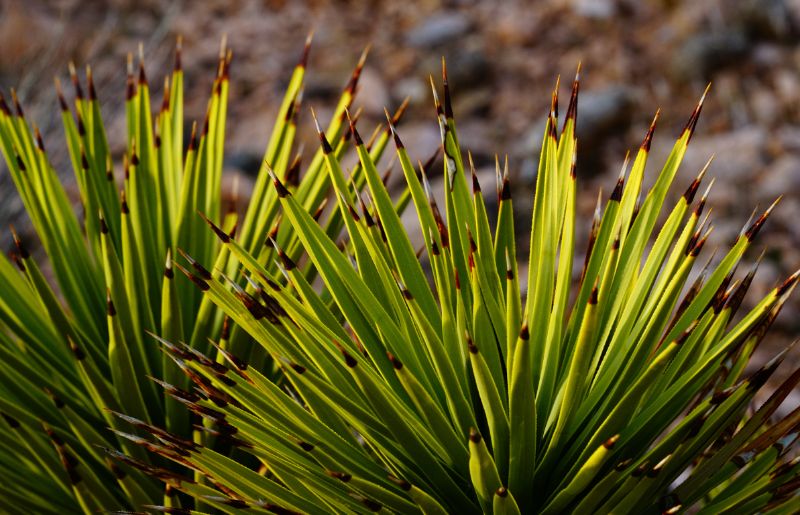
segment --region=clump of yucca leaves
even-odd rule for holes
[[[797,370],[755,411],[749,405],[786,353],[746,377],[745,366],[798,280],[795,274],[776,287],[749,312],[734,318],[756,270],[736,275],[736,269],[770,211],[748,224],[716,267],[708,265],[684,294],[685,286],[712,226],[703,213],[707,193],[696,199],[705,168],[659,225],[666,198],[700,114],[701,100],[648,193],[640,196],[654,123],[629,168],[627,160],[610,197],[597,209],[578,292],[571,301],[575,232],[577,80],[559,133],[557,87],[545,128],[536,184],[527,277],[519,277],[508,167],[497,167],[497,226],[490,225],[479,182],[459,147],[445,71],[443,102],[434,95],[444,154],[445,197],[440,211],[421,163],[415,169],[394,126],[403,108],[364,143],[350,114],[363,57],[342,95],[316,153],[305,168],[293,148],[308,46],[289,83],[244,219],[222,209],[220,187],[231,53],[223,49],[206,118],[184,149],[180,48],[157,116],[151,118],[150,91],[141,62],[137,81],[129,63],[127,98],[128,142],[123,160],[124,182],[116,178],[89,69],[86,96],[74,68],[75,103],[72,109],[58,90],[67,142],[85,214],[82,226],[47,159],[38,130],[32,135],[15,95],[12,108],[0,103],[0,147],[59,285],[57,294],[18,237],[13,262],[0,258],[0,410],[6,423],[0,431],[1,510],[46,513],[127,509],[180,513],[217,511],[463,513],[638,513],[694,509],[704,513],[792,513],[799,509],[800,464],[792,458],[800,410],[776,421],[771,416],[800,379]],[[376,166],[393,136],[406,188],[392,199]],[[414,250],[398,215],[413,204],[426,245]],[[359,162],[345,174],[340,159],[354,148]],[[428,256],[429,272],[420,263],[420,252]]]

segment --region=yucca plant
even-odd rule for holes
[[[222,210],[219,196],[230,53],[223,51],[204,127],[182,150],[182,74],[178,65],[165,86],[165,102],[153,121],[143,65],[137,82],[129,66],[127,111],[129,136],[120,198],[90,74],[86,99],[75,73],[76,111],[61,101],[67,140],[86,216],[82,228],[45,155],[41,139],[31,135],[15,97],[15,113],[2,104],[0,145],[59,285],[58,296],[20,242],[14,265],[0,259],[1,410],[8,425],[0,433],[0,481],[12,486],[0,502],[4,510],[42,512],[137,509],[175,513],[262,511],[282,512],[525,513],[796,512],[799,463],[793,459],[800,409],[777,421],[772,416],[800,379],[797,370],[756,410],[749,406],[783,358],[785,351],[749,377],[744,368],[798,280],[793,274],[743,315],[735,316],[756,270],[737,278],[736,269],[772,208],[746,226],[729,251],[685,288],[712,226],[703,212],[708,191],[695,201],[705,168],[663,218],[664,204],[700,114],[701,100],[647,194],[640,196],[655,120],[629,169],[627,161],[609,198],[597,207],[584,266],[574,295],[577,77],[560,133],[556,86],[544,132],[535,190],[527,277],[520,277],[508,167],[497,165],[498,220],[491,226],[477,176],[459,146],[445,70],[442,103],[432,82],[444,158],[443,215],[428,183],[428,165],[413,165],[390,116],[365,144],[350,113],[363,56],[325,131],[317,125],[321,146],[305,169],[292,154],[308,45],[289,83],[244,220]],[[392,136],[406,187],[393,197],[376,166]],[[413,205],[425,246],[415,251],[399,215]],[[354,148],[358,163],[345,174],[342,157]]]

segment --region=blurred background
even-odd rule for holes
[[[143,43],[149,79],[159,100],[161,80],[170,69],[176,35],[183,35],[188,119],[202,119],[223,34],[234,52],[226,152],[227,188],[236,175],[243,195],[258,168],[281,95],[309,30],[315,30],[304,98],[324,122],[365,45],[372,45],[355,105],[363,107],[362,125],[369,128],[383,120],[383,106],[394,109],[408,96],[411,104],[399,130],[413,158],[425,161],[440,143],[427,76],[440,74],[440,57],[446,57],[461,143],[473,153],[487,192],[494,190],[494,153],[509,157],[521,233],[528,221],[541,132],[557,75],[561,75],[562,110],[578,63],[583,62],[578,124],[579,211],[586,217],[580,227],[578,250],[582,253],[598,189],[611,190],[627,149],[636,150],[657,108],[662,110],[647,177],[653,179],[708,82],[713,84],[677,182],[678,195],[713,153],[717,155],[708,175],[718,178],[710,197],[715,228],[707,249],[731,244],[757,204],[763,209],[779,195],[786,195],[747,259],[754,260],[766,246],[767,252],[748,299],[754,300],[800,265],[800,0],[661,0],[421,1],[210,0],[206,1],[126,0],[0,0],[0,89],[16,88],[30,120],[40,124],[51,159],[68,184],[72,181],[53,84],[54,75],[68,83],[67,62],[92,66],[113,150],[121,154],[125,127],[123,105],[126,55]],[[4,165],[0,165],[0,226],[25,224],[25,215]],[[769,354],[800,333],[800,301],[796,295],[778,321],[777,333],[769,339]],[[299,121],[308,150],[317,146],[307,108]],[[0,243],[6,251],[11,239],[1,230]]]

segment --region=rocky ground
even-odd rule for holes
[[[636,149],[657,107],[662,109],[650,169],[652,179],[708,81],[713,85],[677,183],[686,185],[713,153],[716,157],[709,174],[717,178],[710,200],[715,228],[710,247],[730,244],[756,204],[764,207],[780,194],[785,197],[759,242],[768,248],[751,300],[800,265],[800,4],[800,0],[655,0],[648,2],[629,0],[389,1],[243,0],[171,1],[0,0],[0,88],[16,87],[31,118],[41,125],[55,164],[70,180],[52,82],[54,74],[66,78],[66,61],[92,65],[115,150],[122,142],[125,55],[144,45],[151,83],[157,84],[168,68],[175,35],[184,35],[188,117],[202,118],[220,40],[224,33],[234,53],[227,160],[227,169],[247,180],[258,166],[280,96],[308,31],[315,30],[305,99],[324,119],[365,45],[373,44],[357,102],[364,110],[363,123],[381,121],[384,106],[393,107],[409,96],[410,106],[401,133],[414,158],[426,159],[439,143],[427,78],[438,73],[441,55],[447,59],[462,144],[471,150],[480,169],[490,168],[495,153],[509,154],[519,205],[529,204],[542,123],[556,75],[563,75],[561,92],[565,95],[578,61],[583,65],[579,121],[581,209],[587,230],[598,187],[610,188],[627,149]],[[800,331],[800,297],[796,297],[778,322],[780,333],[772,337],[772,350]],[[5,172],[0,172],[0,222],[20,220],[21,206]],[[315,145],[307,112],[301,122],[308,145]],[[748,258],[755,259],[762,249],[757,247]]]

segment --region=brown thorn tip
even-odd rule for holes
[[[230,240],[230,236],[226,233],[217,225],[212,221],[203,213],[198,210],[199,215],[211,228],[220,240],[224,243],[228,243]]]
[[[386,108],[384,108],[385,113],[387,120],[388,126],[392,135],[397,149],[405,148],[403,143],[402,143],[394,125],[393,120],[390,114]]]
[[[453,119],[454,116],[452,106],[451,96],[447,74],[446,65],[445,60],[443,55],[442,57],[442,66],[443,86],[444,108],[444,112],[446,119]]]
[[[689,132],[689,139],[691,139],[696,127],[697,122],[699,118],[707,94],[711,87],[711,83],[709,83],[704,91],[689,120],[684,130]]]
[[[761,228],[776,206],[782,199],[782,195],[781,194],[769,207],[747,230],[745,234],[749,241],[753,241],[753,240],[758,233]]]
[[[649,152],[651,146],[652,140],[654,133],[660,114],[660,108],[658,108],[650,125],[641,146],[642,150]]]
[[[348,109],[344,109],[347,116],[350,129],[357,146],[363,146],[363,141],[356,128],[355,124],[355,120],[352,118]]]
[[[182,48],[183,38],[181,34],[178,34],[176,38],[176,45],[175,52],[173,69],[175,72],[182,71]]]
[[[61,110],[65,112],[70,110],[64,96],[60,80],[58,77],[55,77],[54,80],[57,96]]]
[[[286,188],[281,182],[275,173],[271,168],[272,167],[267,166],[267,170],[272,180],[277,193],[280,198],[283,198],[289,195],[290,193]]]
[[[311,44],[313,39],[314,31],[313,28],[307,35],[304,45],[304,48],[302,53],[301,58],[298,64],[298,67],[305,68],[307,67]]]
[[[591,292],[589,300],[589,304],[596,305],[598,302],[598,290],[597,286],[594,286]]]
[[[776,290],[775,296],[779,297],[783,296],[786,292],[792,288],[797,281],[800,276],[800,269],[786,279]]]

